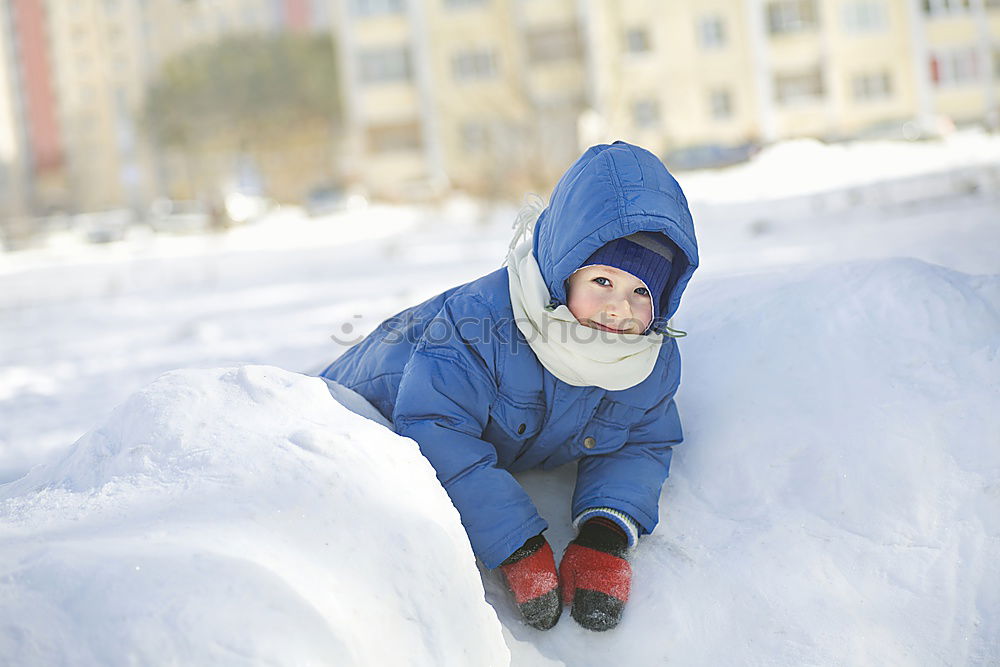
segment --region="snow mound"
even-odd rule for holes
[[[708,282],[688,298],[691,332],[684,349],[686,368],[682,402],[689,443],[678,449],[675,471],[664,501],[666,529],[635,567],[665,571],[658,577],[670,600],[652,600],[648,614],[667,614],[694,658],[716,656],[722,641],[728,647],[718,664],[737,664],[744,649],[780,664],[986,664],[998,659],[1000,632],[1000,414],[1000,276],[969,276],[912,259],[845,263],[810,271]]]
[[[1000,336],[1000,276],[969,276],[912,259],[837,264],[818,269],[697,281],[685,297],[682,349],[684,378],[678,400],[687,439],[677,450],[661,502],[661,524],[653,535],[643,538],[635,554],[632,597],[619,628],[599,635],[582,630],[565,614],[555,629],[543,634],[523,627],[502,606],[500,583],[488,581],[487,591],[507,628],[514,664],[572,664],[782,665],[825,664],[863,665],[996,664],[1000,659]],[[553,476],[532,472],[520,477],[553,527],[548,533],[558,553],[572,535],[564,528],[575,475],[565,468]]]
[[[260,365],[239,368],[177,371],[162,376],[119,406],[104,425],[81,438],[64,458],[0,488],[0,594],[0,652],[11,664],[505,664],[510,660],[496,615],[486,602],[474,558],[456,512],[415,443],[350,412],[332,399],[323,381]]]

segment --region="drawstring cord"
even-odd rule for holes
[[[546,205],[543,199],[535,193],[527,193],[512,226],[514,234],[508,248],[507,256],[501,266],[508,265],[513,252],[522,241],[532,237],[535,224]]]
[[[674,329],[670,327],[668,321],[668,325],[664,325],[664,330],[658,330],[660,333],[668,337],[677,339],[678,338],[682,338],[688,336],[687,332],[678,329]]]

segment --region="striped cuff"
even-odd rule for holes
[[[637,522],[625,513],[615,509],[606,507],[592,507],[584,510],[574,518],[573,525],[577,530],[587,520],[596,516],[600,516],[605,517],[614,521],[625,531],[628,539],[628,545],[630,550],[636,547],[639,537],[639,528]]]

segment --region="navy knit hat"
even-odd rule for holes
[[[627,272],[640,279],[648,288],[654,308],[654,315],[670,276],[674,254],[673,246],[662,234],[647,232],[638,232],[625,237],[616,239],[602,246],[587,259],[580,268],[598,264],[614,267]]]

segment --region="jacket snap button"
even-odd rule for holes
[[[523,435],[526,430],[526,424],[523,423],[518,426],[517,431],[517,432],[520,436],[522,433]]]
[[[589,449],[593,449],[596,445],[596,440],[592,437],[589,436],[585,438],[583,443],[585,448]]]

